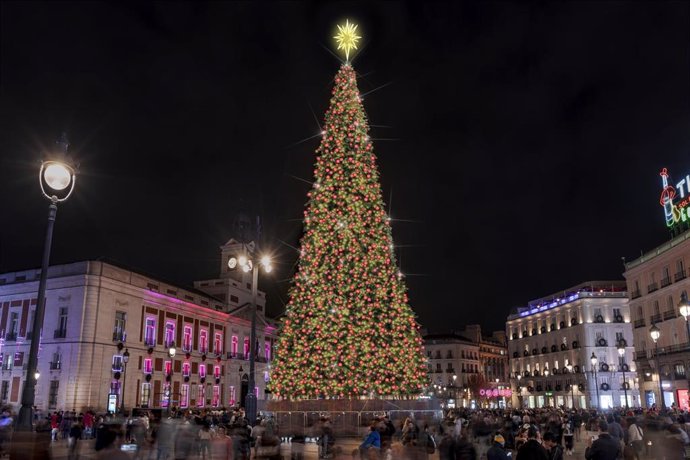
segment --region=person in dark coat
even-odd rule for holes
[[[516,460],[549,460],[548,454],[545,448],[540,443],[538,440],[539,433],[534,426],[530,426],[527,432],[528,440],[520,448],[517,453]]]
[[[603,420],[599,422],[600,433],[599,438],[593,441],[590,439],[585,452],[585,458],[588,460],[615,460],[621,455],[621,447],[620,442],[611,436],[608,432],[608,424]]]
[[[563,447],[558,443],[558,439],[556,435],[552,432],[548,432],[544,434],[544,445],[548,450],[549,460],[563,460]]]
[[[440,441],[437,446],[439,454],[439,460],[455,460],[455,441],[453,437],[453,430],[446,429]]]
[[[505,439],[501,434],[497,434],[493,439],[493,443],[491,448],[487,452],[487,460],[510,460],[508,454],[505,448]]]
[[[477,460],[477,452],[473,444],[467,438],[467,434],[463,433],[455,442],[455,460]]]

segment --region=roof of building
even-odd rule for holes
[[[655,257],[659,256],[684,242],[690,238],[690,230],[686,230],[686,231],[666,242],[643,254],[640,257],[629,262],[624,262],[625,270],[629,270]]]
[[[424,341],[437,340],[448,340],[460,342],[464,342],[470,344],[479,346],[478,344],[472,341],[461,335],[457,332],[453,331],[449,333],[443,333],[427,334],[423,336]]]

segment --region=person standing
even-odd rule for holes
[[[380,435],[375,425],[371,425],[369,432],[367,436],[359,447],[360,457],[362,459],[374,459],[379,458],[380,451],[381,447],[381,440]]]
[[[642,430],[637,423],[636,419],[631,416],[628,420],[628,445],[630,445],[634,453],[635,459],[640,459],[644,449],[644,443],[643,438],[644,434]]]
[[[493,439],[493,443],[491,447],[487,450],[487,460],[510,460],[508,454],[505,448],[505,439],[501,434],[497,434]]]
[[[621,455],[621,447],[619,442],[608,433],[608,426],[607,422],[602,420],[599,424],[600,433],[598,438],[592,442],[591,437],[588,442],[588,446],[585,451],[585,456],[586,460],[615,460]]]
[[[545,448],[541,444],[538,439],[539,437],[539,433],[535,426],[530,426],[527,431],[527,441],[520,447],[516,456],[516,460],[549,460],[548,454]]]
[[[563,449],[561,445],[560,445],[556,436],[553,432],[548,432],[544,434],[544,447],[548,449],[548,456],[549,460],[563,460]]]

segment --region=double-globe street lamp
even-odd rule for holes
[[[596,404],[597,410],[600,406],[599,389],[597,379],[597,366],[598,360],[596,356],[593,352],[590,358],[590,360],[592,367],[592,372],[594,380],[594,385],[596,392]]]
[[[166,378],[168,380],[167,391],[168,392],[167,399],[167,413],[169,417],[171,413],[172,391],[172,379],[173,375],[174,363],[173,359],[176,354],[176,348],[173,342],[168,349],[168,355],[171,359],[170,364],[170,370]]]
[[[621,339],[618,344],[617,348],[619,356],[622,358],[622,362],[620,364],[620,368],[623,374],[623,385],[625,401],[625,406],[627,410],[629,408],[627,390],[627,385],[625,373],[627,364],[625,358],[626,349],[626,345],[625,340]]]
[[[22,391],[21,406],[17,419],[16,429],[20,431],[31,431],[33,427],[33,408],[35,400],[35,392],[37,380],[37,363],[40,339],[45,309],[45,297],[53,231],[57,209],[57,204],[68,199],[74,188],[76,176],[75,168],[66,160],[69,144],[64,133],[62,139],[58,143],[62,149],[57,159],[45,161],[41,164],[39,175],[39,181],[42,193],[50,201],[48,217],[48,223],[46,232],[34,321],[27,365],[26,380]]]
[[[650,335],[655,345],[655,362],[657,369],[658,378],[659,384],[659,393],[661,401],[662,409],[666,410],[665,398],[664,400],[662,381],[662,376],[659,361],[658,345],[658,341],[661,335],[660,329],[654,323],[650,329]]]
[[[245,410],[246,416],[250,424],[254,424],[256,420],[257,406],[257,401],[255,377],[255,364],[257,351],[256,340],[256,315],[257,317],[258,278],[259,266],[261,266],[266,273],[271,273],[273,266],[270,258],[264,254],[256,264],[252,259],[255,250],[247,251],[245,246],[244,252],[236,257],[229,258],[228,263],[229,269],[233,270],[239,268],[245,273],[252,272],[251,295],[252,295],[251,310],[250,351],[249,362],[249,370],[248,391],[245,400]]]
[[[574,383],[572,383],[575,379],[574,375],[570,385],[571,389],[571,408],[573,409],[575,408],[574,391]],[[569,363],[566,366],[570,375],[573,371],[573,365]]]

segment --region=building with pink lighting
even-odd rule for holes
[[[223,271],[218,279],[197,282],[195,288],[180,287],[110,262],[98,261],[79,262],[49,267],[45,314],[38,365],[40,376],[36,391],[36,405],[39,410],[73,410],[78,412],[89,408],[99,411],[119,409],[123,397],[126,409],[136,407],[165,408],[170,400],[173,407],[227,407],[243,401],[248,390],[251,278]],[[31,269],[0,274],[0,405],[18,408],[26,369],[40,270]],[[256,392],[261,406],[269,376],[269,365],[277,328],[275,323],[264,317],[265,294],[260,291],[257,303],[257,339]],[[232,240],[222,248],[223,254],[237,248]],[[176,355],[171,359],[167,351],[174,344]],[[123,358],[126,349],[130,353],[126,368]]]

